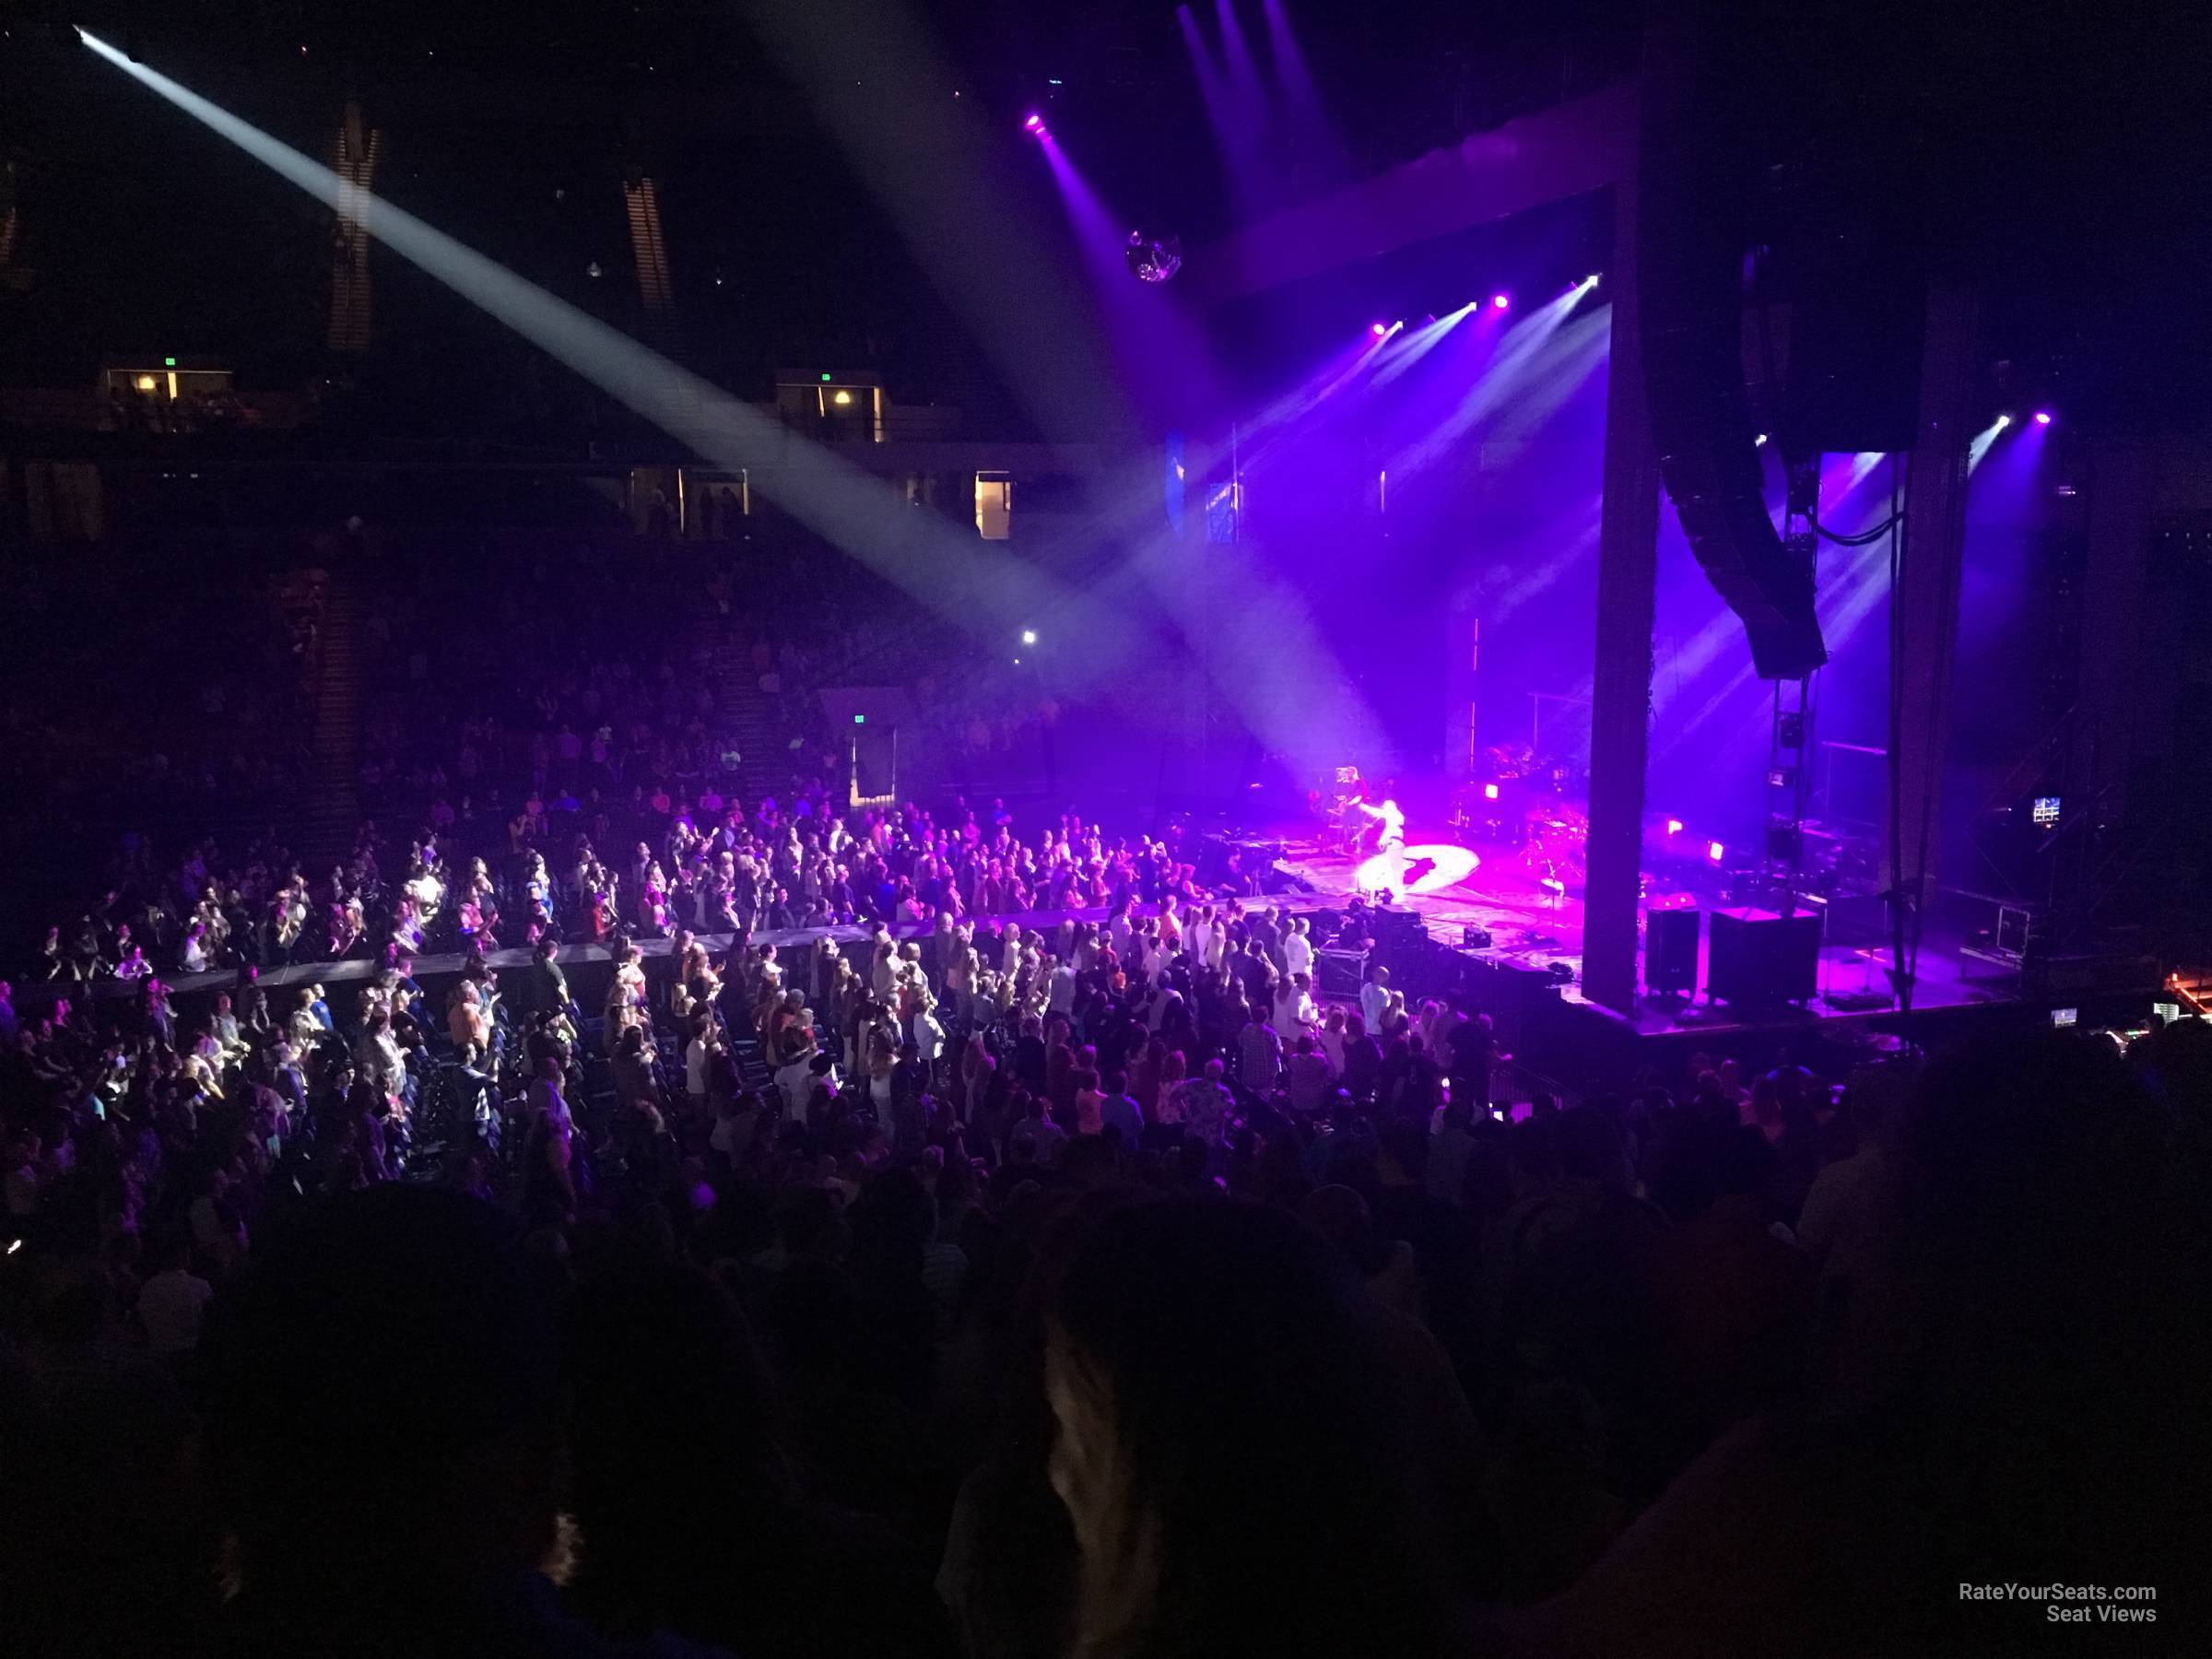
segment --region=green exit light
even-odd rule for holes
[[[853,724],[858,725],[865,724],[866,717],[864,713],[855,713],[853,717]]]
[[[828,382],[833,379],[831,373],[824,372],[819,377],[821,382]]]
[[[177,364],[177,359],[173,357],[165,357],[163,365],[167,368],[174,368]]]

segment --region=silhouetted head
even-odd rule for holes
[[[1279,1211],[1216,1201],[1142,1205],[1107,1217],[1072,1262],[1053,1306],[1046,1382],[1059,1432],[1052,1471],[1084,1553],[1079,1653],[1138,1655],[1419,1653],[1433,1608],[1406,1538],[1403,1463],[1380,1374],[1371,1308],[1346,1263],[1312,1230]]]
[[[506,1220],[488,1205],[446,1190],[388,1186],[340,1194],[311,1211],[263,1254],[234,1293],[214,1308],[204,1347],[208,1381],[208,1463],[223,1515],[237,1538],[243,1590],[278,1602],[345,1609],[358,1595],[439,1597],[502,1580],[541,1559],[552,1537],[559,1394],[556,1345],[544,1295]]]

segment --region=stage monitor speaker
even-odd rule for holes
[[[1803,912],[1785,917],[1766,912],[1715,911],[1711,919],[1708,991],[1714,999],[1751,1007],[1807,1002],[1817,994],[1823,917],[1818,912]]]
[[[1653,994],[1693,995],[1696,990],[1701,913],[1697,908],[1647,911],[1644,976],[1647,990]]]
[[[1414,947],[1428,940],[1426,918],[1416,910],[1379,906],[1371,913],[1371,926],[1378,947],[1384,950]]]

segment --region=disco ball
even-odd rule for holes
[[[1125,257],[1130,273],[1139,280],[1150,283],[1165,282],[1176,274],[1182,264],[1181,240],[1175,235],[1156,235],[1140,230],[1131,232],[1125,250]]]

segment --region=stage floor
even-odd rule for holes
[[[1856,1019],[1894,1013],[1894,1002],[1873,1000],[1889,995],[1888,945],[1827,944],[1821,950],[1818,996],[1803,1008],[1746,1014],[1701,995],[1708,973],[1709,930],[1700,928],[1697,982],[1701,994],[1693,1000],[1644,999],[1633,1018],[1588,1003],[1581,990],[1584,905],[1578,887],[1561,896],[1547,892],[1509,848],[1479,849],[1485,862],[1469,878],[1439,893],[1401,898],[1396,902],[1425,916],[1431,939],[1455,944],[1465,924],[1486,928],[1494,941],[1485,959],[1541,971],[1559,961],[1570,965],[1576,977],[1559,987],[1564,1001],[1587,1006],[1647,1036],[1773,1027],[1810,1019]],[[1916,1012],[2016,1003],[2020,999],[2014,982],[1991,977],[1996,971],[1961,959],[1956,941],[1929,935],[1921,944],[1914,1006]],[[1287,841],[1282,867],[1304,878],[1330,901],[1340,903],[1354,892],[1357,860],[1326,851],[1310,837]],[[1640,941],[1637,983],[1645,982]]]

